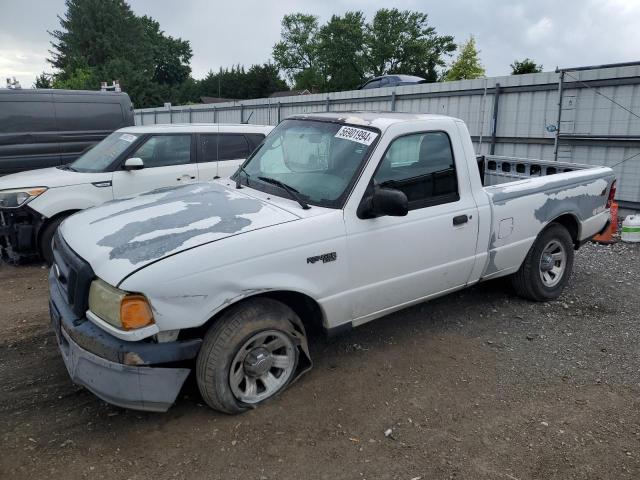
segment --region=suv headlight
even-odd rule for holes
[[[131,330],[141,328],[154,323],[154,320],[150,304],[144,295],[126,292],[112,286],[100,279],[95,279],[90,286],[89,299],[89,308],[91,312],[99,317],[106,322],[117,328],[124,330]]]
[[[0,191],[0,208],[17,208],[27,203],[36,197],[44,193],[49,188],[45,187],[32,187],[28,188],[13,189]]]

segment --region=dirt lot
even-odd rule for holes
[[[189,381],[176,405],[167,414],[147,414],[111,407],[70,382],[48,326],[46,271],[39,267],[0,267],[1,302],[0,313],[0,479],[73,478],[141,479],[146,478],[240,479],[337,478],[362,479],[499,479],[640,478],[640,245],[617,244],[612,247],[588,245],[578,253],[573,279],[559,302],[535,304],[514,297],[503,282],[492,282],[389,316],[334,340],[316,339],[311,343],[316,367],[280,397],[252,412],[234,417],[218,414],[203,406],[194,382]]]

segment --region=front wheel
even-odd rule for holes
[[[565,227],[554,222],[542,231],[529,251],[521,267],[512,277],[512,284],[518,295],[531,300],[540,301],[546,301],[558,298],[568,281],[572,271],[574,256],[574,248],[572,238]]]
[[[205,402],[214,409],[231,414],[240,413],[273,397],[286,388],[294,377],[298,364],[299,355],[297,334],[293,334],[292,326],[300,323],[295,313],[287,306],[275,300],[263,298],[246,301],[229,309],[221,318],[214,323],[206,335],[197,360],[196,373],[199,389]]]
[[[68,215],[64,215],[57,218],[46,225],[42,231],[39,242],[39,249],[42,259],[46,262],[47,266],[51,266],[53,262],[52,240],[55,233],[61,223],[66,219]]]

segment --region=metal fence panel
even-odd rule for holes
[[[239,101],[224,103],[135,110],[136,124],[175,123],[230,123],[275,124],[290,115],[330,111],[388,111],[441,114],[460,118],[467,123],[477,154],[488,154],[492,150],[497,155],[564,161],[587,164],[613,166],[618,175],[618,200],[640,205],[640,65],[625,66],[564,72],[563,79],[560,131],[555,148],[559,103],[558,87],[561,74],[552,72],[376,89]],[[496,121],[494,138],[494,115]]]

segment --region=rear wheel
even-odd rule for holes
[[[39,250],[42,258],[48,266],[51,266],[53,262],[52,241],[54,234],[59,226],[69,215],[65,215],[57,218],[47,224],[42,231],[39,242]]]
[[[196,371],[198,385],[203,398],[210,407],[223,412],[233,414],[240,413],[273,397],[286,388],[294,377],[297,368],[299,356],[296,339],[291,333],[293,323],[300,320],[289,307],[275,300],[264,298],[248,300],[231,308],[218,320],[214,323],[206,335],[197,360]]]
[[[531,248],[519,270],[512,277],[512,283],[519,296],[536,301],[546,301],[558,298],[568,281],[572,271],[574,256],[573,241],[570,234],[564,226],[555,223],[550,225],[540,234]]]

